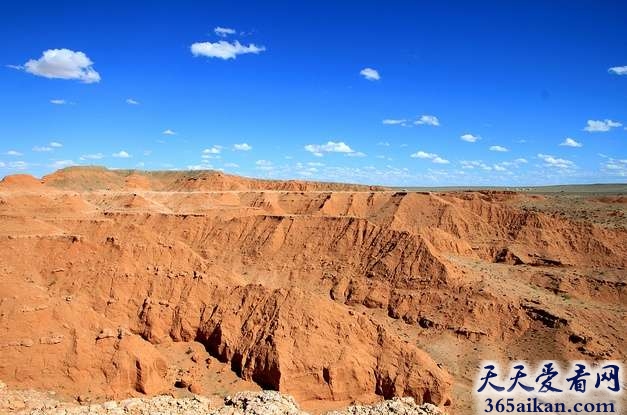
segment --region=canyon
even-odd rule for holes
[[[437,405],[452,414],[471,414],[473,382],[481,360],[624,360],[626,347],[627,205],[625,195],[571,194],[497,190],[419,191],[337,183],[249,179],[214,171],[152,172],[72,166],[39,179],[25,175],[6,176],[0,183],[0,379],[11,389],[54,391],[60,399],[85,403],[168,394],[179,397],[198,395],[220,400],[233,392],[273,390],[292,396],[305,411],[318,412],[400,397]]]

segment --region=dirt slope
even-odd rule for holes
[[[525,208],[533,196],[506,192],[424,193],[375,190],[368,187],[307,182],[279,182],[240,178],[219,173],[151,173],[74,167],[51,174],[41,181],[9,178],[0,189],[0,378],[12,387],[54,390],[65,396],[97,400],[192,390],[210,395],[263,387],[291,394],[307,409],[314,410],[401,396],[448,406],[452,413],[470,413],[469,391],[479,359],[625,359],[627,232],[623,226],[610,227]]]

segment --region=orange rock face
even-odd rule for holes
[[[624,358],[626,231],[522,209],[524,196],[512,193],[414,193],[336,184],[261,181],[213,173],[146,173],[74,168],[58,172],[31,186],[32,180],[4,179],[0,194],[0,378],[11,386],[50,389],[72,396],[91,396],[95,399],[160,393],[186,389],[211,393],[228,374],[293,396],[306,407],[404,396],[465,410],[477,362],[482,359],[515,359]],[[176,346],[190,344],[188,353]]]

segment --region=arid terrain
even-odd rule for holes
[[[472,385],[480,360],[625,360],[627,353],[627,186],[571,191],[440,190],[426,191],[298,181],[262,181],[212,172],[149,172],[76,167],[60,170],[40,180],[24,174],[5,177],[0,184],[0,378],[10,390],[34,389],[63,401],[89,403],[165,394],[183,398],[196,394],[218,401],[238,391],[276,390],[294,397],[300,408],[314,413],[401,396],[438,405],[451,414],[472,414]]]

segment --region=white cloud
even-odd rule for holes
[[[390,143],[388,142],[378,142],[377,145],[380,146],[389,147],[390,145]]]
[[[63,147],[62,143],[58,142],[54,142],[54,141],[49,143],[49,146],[55,148],[59,148]]]
[[[232,35],[236,33],[237,32],[233,29],[231,28],[221,27],[219,26],[214,28],[214,31],[218,36],[223,37],[227,37],[228,35]]]
[[[350,157],[365,157],[368,155],[362,152],[352,152],[350,153],[345,154]]]
[[[218,145],[215,145],[210,148],[204,149],[202,153],[205,155],[214,154],[220,154],[221,152],[222,147]]]
[[[252,150],[252,146],[246,143],[237,143],[239,144],[234,144],[233,149],[236,151],[248,151]]]
[[[317,156],[323,156],[323,153],[343,153],[347,154],[356,152],[343,142],[328,141],[326,144],[319,144],[321,145],[313,144],[309,144],[304,147],[305,150]]]
[[[560,146],[575,147],[582,147],[583,145],[579,142],[572,138],[566,138],[561,144],[560,142]]]
[[[229,162],[227,163],[225,163],[224,166],[230,168],[238,168],[239,166],[238,164]]]
[[[367,67],[361,70],[360,73],[364,78],[371,81],[380,80],[380,75],[378,71],[372,68]]]
[[[32,59],[24,64],[24,70],[32,74],[48,78],[78,80],[84,83],[96,83],[100,81],[101,77],[92,67],[93,63],[83,52],[77,52],[67,49],[51,49],[43,52],[42,56],[36,60]]]
[[[483,161],[479,160],[473,160],[469,161],[463,160],[465,161],[460,161],[461,166],[462,164],[462,169],[470,169],[479,168],[487,171],[491,171],[492,167],[484,163]]]
[[[4,168],[6,165],[4,162],[0,161],[0,168]]]
[[[615,159],[611,157],[604,157],[608,159],[602,164],[602,168],[606,173],[614,176],[627,177],[627,159]]]
[[[575,168],[575,163],[569,160],[561,158],[553,157],[555,156],[540,153],[536,156],[545,162],[545,166],[549,167],[553,167],[563,169]]]
[[[406,119],[385,119],[381,122],[385,125],[406,125]]]
[[[52,167],[56,169],[58,169],[74,165],[78,164],[71,160],[57,160],[52,163],[51,166]]]
[[[125,102],[130,105],[139,105],[140,103],[136,100],[132,98],[127,98]]]
[[[29,166],[30,165],[26,162],[22,161],[16,161],[8,163],[8,167],[11,169],[16,170],[24,170],[28,168]]]
[[[175,135],[178,134],[174,131],[170,129],[167,129],[162,132],[163,135]]]
[[[508,149],[502,146],[498,145],[494,145],[490,147],[489,148],[490,151],[501,152],[505,152],[509,151]]]
[[[489,165],[485,163],[481,160],[464,160],[460,162],[462,169],[466,170],[479,169],[489,172],[489,171],[504,172],[511,176],[514,173],[509,168],[515,169],[520,168],[520,166],[529,162],[523,158],[518,158],[511,161],[505,161]]]
[[[266,170],[266,171],[275,169],[274,168],[274,166],[272,162],[267,160],[265,160],[261,159],[263,160],[258,160],[255,162],[256,166],[257,169],[262,170]]]
[[[52,99],[49,101],[51,104],[58,105],[62,105],[66,104],[66,101],[62,99]]]
[[[440,124],[439,120],[436,116],[432,115],[422,115],[418,120],[413,123],[417,125],[422,125],[439,126]]]
[[[257,54],[266,50],[264,46],[259,47],[253,44],[246,46],[239,43],[239,41],[235,41],[232,43],[223,40],[215,43],[209,42],[199,42],[192,44],[191,51],[194,56],[203,56],[213,58],[218,58],[226,60],[231,59],[235,59],[237,55],[246,54]]]
[[[451,163],[447,160],[440,157],[436,157],[432,159],[433,164],[434,163],[441,164],[448,164]]]
[[[187,170],[202,170],[213,169],[213,166],[209,164],[203,164],[199,165],[189,165],[187,166]],[[173,168],[169,170],[175,170],[177,169]]]
[[[462,140],[468,142],[473,143],[481,139],[479,138],[481,137],[468,133],[461,135],[460,137]]]
[[[590,132],[606,132],[613,128],[622,126],[622,124],[608,119],[603,120],[588,120],[587,125],[583,130]]]
[[[80,159],[81,160],[98,160],[104,158],[104,155],[101,153],[96,153],[94,154],[86,154],[81,156]]]
[[[627,75],[627,66],[622,66],[618,67],[613,67],[609,68],[608,72],[613,73],[617,75]]]
[[[15,150],[10,150],[6,152],[6,155],[13,156],[20,156],[24,155],[22,153]]]
[[[49,152],[53,150],[53,148],[49,146],[34,146],[32,149],[32,151],[37,152]]]
[[[410,157],[415,158],[431,160],[433,163],[440,164],[447,164],[451,163],[447,160],[434,153],[430,153],[422,151],[418,151],[418,152],[411,154]]]
[[[123,150],[118,151],[120,152],[114,153],[112,155],[113,157],[118,158],[128,158],[132,157],[129,153]]]

